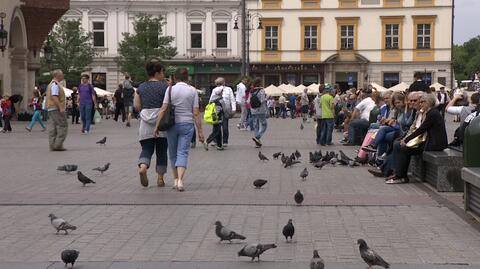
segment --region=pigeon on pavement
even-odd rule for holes
[[[103,176],[103,173],[107,171],[109,169],[110,163],[105,164],[103,167],[98,167],[91,170],[96,171],[102,172],[101,173]]]
[[[258,261],[260,261],[260,255],[269,249],[278,247],[274,244],[249,244],[245,246],[238,252],[238,256],[252,257],[251,258],[253,259],[251,261],[253,262],[255,258],[258,258]]]
[[[321,259],[319,255],[317,250],[314,250],[313,253],[313,258],[311,260],[310,265],[310,269],[324,269],[324,263],[323,259]]]
[[[315,168],[321,169],[327,164],[329,163],[325,161],[321,161],[321,160],[316,163],[314,165]]]
[[[89,184],[91,183],[95,184],[96,182],[92,180],[83,174],[79,171],[77,173],[78,180],[82,183],[83,183],[83,186],[87,185],[85,184]]]
[[[358,162],[351,160],[353,161],[349,161],[348,164],[349,167],[356,167],[360,165]]]
[[[295,230],[294,226],[292,222],[292,219],[289,219],[288,222],[283,228],[282,232],[284,236],[286,239],[287,243],[289,242],[288,238],[290,237],[290,241],[291,241],[295,232]]]
[[[283,152],[278,152],[273,154],[273,159],[278,159],[279,157],[282,153]]]
[[[67,165],[58,166],[57,169],[59,171],[65,171],[67,173],[73,172],[77,170],[78,166],[73,164],[65,164]]]
[[[297,150],[294,152],[296,159],[299,159],[301,157],[301,153]]]
[[[292,160],[296,160],[295,152],[294,154],[293,152],[290,156],[290,157]]]
[[[64,234],[68,234],[68,230],[76,230],[77,227],[70,224],[63,219],[57,217],[53,214],[49,214],[49,217],[51,221],[51,225],[56,229],[56,233],[57,235],[59,231],[63,230],[66,233]]]
[[[339,150],[340,155],[340,159],[347,162],[348,163],[350,161],[354,161],[349,157],[341,150]]]
[[[107,139],[107,137],[105,137],[100,140],[95,143],[97,144],[104,145],[105,146]]]
[[[71,268],[73,268],[75,262],[78,257],[80,252],[76,250],[65,250],[61,252],[61,258],[64,263],[66,268],[69,263],[73,265],[72,266]]]
[[[286,164],[285,162],[284,168],[286,168],[290,167],[295,164],[300,163],[299,161],[296,161],[291,158],[292,157],[287,157]]]
[[[282,164],[285,164],[287,160],[288,156],[287,158],[282,152],[281,159]]]
[[[362,239],[358,239],[357,244],[359,244],[359,249],[362,259],[366,262],[369,267],[367,268],[371,269],[373,265],[374,266],[380,266],[385,268],[389,268],[390,264],[386,262],[383,258],[374,251],[368,247],[367,243]]]
[[[224,241],[228,241],[230,242],[234,239],[244,240],[247,238],[246,237],[236,233],[233,231],[222,225],[223,224],[219,221],[216,221],[215,224],[216,228],[215,229],[216,236],[220,238],[220,242]]]
[[[303,123],[301,123],[300,128],[302,131],[304,128],[304,127]]]
[[[261,151],[259,151],[258,156],[261,161],[268,161],[269,159],[264,155],[263,155]]]
[[[260,188],[268,182],[267,180],[263,179],[256,179],[253,183],[253,184],[256,188]]]
[[[300,190],[297,190],[297,191],[294,196],[294,199],[297,204],[297,205],[301,205],[303,203],[304,199],[304,197]]]
[[[303,171],[300,173],[300,177],[301,177],[304,182],[308,176],[309,173],[306,167],[305,167]]]

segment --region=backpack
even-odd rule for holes
[[[256,89],[256,92],[252,94],[252,96],[250,98],[250,102],[251,108],[255,109],[260,107],[261,106],[261,102],[259,97],[258,96],[260,89]]]
[[[216,110],[216,106],[215,102],[211,102],[205,107],[204,118],[205,123],[210,125],[217,124],[219,121],[219,115],[218,115]]]

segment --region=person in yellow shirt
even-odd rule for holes
[[[325,85],[324,93],[320,99],[320,104],[322,113],[321,114],[321,126],[320,145],[324,146],[327,145],[332,145],[332,136],[334,124],[334,96],[335,94],[331,85]]]

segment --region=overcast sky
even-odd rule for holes
[[[480,35],[480,26],[478,18],[480,15],[480,0],[455,0],[455,19],[454,40],[455,44],[461,44],[476,36]]]

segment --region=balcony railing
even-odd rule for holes
[[[94,48],[95,52],[95,57],[103,57],[107,55],[108,53],[108,48],[96,47]]]
[[[197,58],[204,57],[206,53],[206,51],[205,49],[193,48],[189,48],[191,49],[187,49],[187,53],[189,58]]]
[[[218,49],[214,49],[213,52],[214,56],[218,58],[227,58],[232,56],[231,49],[223,48],[216,48]]]

